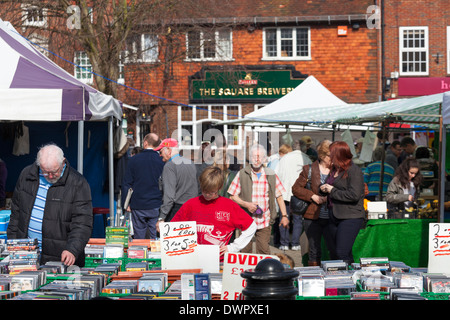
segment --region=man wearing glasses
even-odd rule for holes
[[[274,171],[264,166],[267,156],[265,148],[261,145],[253,145],[249,151],[250,166],[241,169],[232,182],[227,192],[230,194],[230,199],[237,203],[252,217],[256,224],[257,229],[255,233],[256,251],[257,254],[270,254],[270,248],[269,244],[271,235],[271,228],[278,213],[276,209],[275,203],[278,203],[281,215],[280,220],[280,225],[287,227],[289,222],[284,201],[282,195],[285,191],[281,181]],[[240,251],[246,253],[252,253],[253,249],[253,243],[250,243]]]
[[[84,249],[92,233],[93,221],[92,203],[90,186],[84,177],[69,165],[61,149],[53,144],[43,146],[39,151],[35,163],[25,168],[19,176],[13,195],[11,206],[11,216],[7,231],[7,239],[38,238],[41,255],[41,264],[51,261],[62,261],[66,266],[75,265],[83,267],[85,262],[84,255]]]

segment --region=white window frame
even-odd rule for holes
[[[120,84],[124,84],[124,77],[125,69],[124,71],[125,61],[124,63],[125,59],[126,53],[122,51],[119,55],[119,65],[118,63],[119,68],[119,72],[117,82]]]
[[[409,26],[407,27],[399,27],[399,69],[400,75],[409,76],[427,76],[429,73],[429,35],[427,26]],[[403,52],[425,52],[426,60],[426,71],[421,72],[411,71],[403,71]],[[403,41],[404,40],[403,35],[404,31],[411,31],[418,30],[423,30],[424,32],[425,48],[404,48]]]
[[[158,40],[158,36],[154,34],[148,33],[142,33],[139,38],[139,47],[135,40],[127,41],[127,45],[131,45],[133,48],[127,48],[126,53],[125,63],[139,63],[143,62],[148,63],[153,63],[158,61],[159,51]],[[149,45],[152,47],[146,47],[147,40],[151,37],[154,39],[150,39],[151,44]]]
[[[76,79],[84,83],[88,84],[92,84],[93,82],[93,74],[89,71],[85,70],[84,68],[90,68],[91,72],[92,71],[92,65],[90,64],[89,57],[88,57],[86,52],[84,51],[76,51],[74,54],[74,64],[75,62],[74,71],[74,75]],[[77,59],[80,59],[80,55],[83,55],[81,54],[85,54],[88,63],[84,65],[82,64],[77,63]],[[78,77],[77,70],[81,76],[82,75],[85,74],[89,76],[85,78],[81,77],[80,79],[79,75]],[[83,67],[83,69],[78,67],[78,66]]]
[[[311,60],[311,30],[309,26],[303,26],[301,27],[297,26],[295,27],[267,27],[263,29],[262,35],[263,39],[262,44],[263,42],[263,49],[262,60],[266,60],[270,61],[275,60]],[[293,56],[290,57],[282,55],[281,44],[282,39],[281,36],[281,29],[292,29],[293,33],[292,38]],[[296,51],[297,43],[297,29],[306,29],[308,38],[308,56],[297,56],[297,49]],[[266,30],[276,30],[276,36],[277,56],[269,56],[267,52],[266,41]]]
[[[182,110],[183,106],[178,106],[178,130],[175,138],[179,141],[183,140],[182,126],[192,126],[192,145],[182,145],[179,149],[196,150],[201,146],[197,142],[202,141],[203,137],[198,138],[198,125],[204,122],[216,122],[224,120],[232,120],[237,118],[233,116],[228,117],[227,111],[229,107],[238,107],[238,118],[241,118],[242,114],[242,108],[241,104],[211,104],[207,105],[197,105],[191,106],[192,110],[192,119],[182,121]],[[238,131],[238,144],[234,145],[233,141],[227,141],[228,145],[228,149],[240,149],[242,146],[242,131],[239,126]],[[197,108],[203,110],[208,109],[208,117],[203,119],[197,120]],[[223,115],[212,111],[212,107],[223,107]],[[228,137],[228,130],[233,130],[227,125],[223,125],[224,137]]]
[[[447,74],[450,74],[450,26],[447,26]]]
[[[31,27],[46,27],[47,25],[47,9],[45,8],[39,8],[38,6],[34,6],[30,4],[23,4],[21,5],[22,11],[22,22],[23,20],[22,26]],[[42,12],[42,16],[43,16],[42,20],[36,21],[32,21],[28,20],[28,16],[29,10],[41,10]]]
[[[48,38],[36,33],[34,33],[29,36],[30,43],[31,41],[34,45],[35,43],[35,49],[36,49],[42,53],[44,55],[48,57],[49,56],[48,45],[49,41]]]
[[[202,31],[194,31],[199,33],[200,37],[200,45],[199,49],[200,57],[198,58],[193,58],[189,57],[189,37],[187,32],[185,37],[186,39],[186,61],[233,61],[233,31],[229,28],[220,28],[214,31],[215,41],[215,53],[216,57],[213,58],[209,57],[204,57],[204,45],[206,40],[204,36],[205,33]],[[219,37],[219,32],[224,31],[228,32],[229,38],[228,40],[224,41]],[[227,43],[229,47],[227,51],[224,55],[221,55],[222,48],[221,43]]]

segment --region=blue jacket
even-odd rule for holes
[[[133,188],[133,193],[130,202],[130,206],[132,210],[142,210],[159,208],[162,203],[162,192],[160,186],[160,179],[164,165],[159,153],[151,149],[146,149],[141,152],[130,158],[129,158],[127,167],[125,171],[125,175],[122,184],[122,205],[123,205],[129,188]]]

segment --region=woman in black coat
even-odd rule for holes
[[[347,143],[343,141],[335,141],[330,146],[330,155],[332,164],[330,173],[325,184],[321,186],[321,190],[329,194],[328,199],[328,203],[330,215],[330,231],[334,240],[334,249],[332,247],[331,258],[343,260],[349,264],[353,262],[352,248],[359,231],[363,225],[365,216],[364,203],[364,179],[362,170],[352,162],[352,154]]]

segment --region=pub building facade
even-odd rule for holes
[[[207,32],[186,32],[186,58],[172,64],[169,78],[164,78],[162,68],[153,68],[144,72],[130,64],[124,66],[124,81],[127,86],[151,93],[147,95],[137,94],[124,89],[120,98],[138,111],[125,110],[124,126],[131,138],[135,139],[136,145],[140,145],[144,134],[155,131],[161,138],[172,137],[179,139],[184,150],[199,150],[202,141],[211,141],[211,132],[220,131],[226,139],[229,152],[236,152],[244,148],[244,126],[230,125],[216,126],[215,122],[238,118],[265,106],[287,94],[311,74],[334,94],[347,103],[366,103],[380,100],[381,93],[379,55],[379,29],[367,26],[367,20],[373,13],[373,1],[360,1],[347,1],[343,4],[333,1],[321,1],[319,6],[313,1],[296,1],[285,4],[281,1],[276,1],[266,6],[253,1],[241,1],[235,5],[240,7],[232,12],[223,12],[217,17],[208,17]],[[199,21],[204,27],[205,21],[203,16]],[[194,47],[192,43],[203,44]]]
[[[175,6],[185,6],[192,10],[176,9],[179,19],[163,21],[164,31],[154,35],[155,21],[138,21],[136,28],[141,34],[127,40],[126,59],[120,59],[119,65],[120,69],[117,98],[125,104],[122,128],[137,145],[142,145],[142,138],[149,132],[156,132],[161,138],[174,137],[182,141],[182,149],[197,150],[203,141],[208,140],[208,130],[213,128],[222,132],[226,139],[230,150],[241,150],[244,145],[244,127],[228,125],[214,126],[216,122],[241,117],[267,105],[290,92],[309,76],[313,76],[337,97],[348,103],[367,103],[381,100],[384,92],[381,79],[381,28],[376,27],[378,0],[348,0],[343,2],[330,0],[288,1],[232,0],[192,0],[176,2]],[[19,7],[22,11],[22,30],[28,26],[38,29],[37,33],[41,38],[31,40],[59,54],[62,47],[56,50],[45,33],[45,27],[53,18],[38,6],[28,1],[21,1]],[[96,87],[91,72],[92,68],[86,53],[70,46],[64,46],[66,57],[73,56],[75,67],[50,56],[80,80]],[[12,13],[5,10],[4,21]]]

